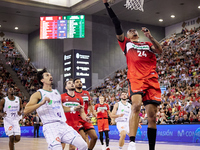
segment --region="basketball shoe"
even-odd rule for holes
[[[135,142],[130,142],[128,146],[128,149],[126,150],[136,150],[136,146]]]

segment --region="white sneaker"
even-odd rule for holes
[[[102,150],[106,150],[106,149],[105,145],[102,145]]]
[[[135,142],[130,142],[128,146],[128,149],[126,150],[136,150],[136,146]]]
[[[110,150],[110,148],[108,147],[106,147],[106,150]]]

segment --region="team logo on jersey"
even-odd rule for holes
[[[11,108],[11,106],[8,106],[8,108]]]
[[[18,103],[18,101],[15,101],[15,103]]]
[[[121,112],[124,112],[124,109],[122,109]]]
[[[57,94],[59,93],[55,92],[56,95],[59,95]]]
[[[51,99],[50,102],[47,104],[51,105],[53,101]]]
[[[84,95],[87,95],[85,92]]]
[[[79,98],[75,99],[78,101],[79,101]]]

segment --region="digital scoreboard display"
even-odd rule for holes
[[[40,39],[56,39],[73,38],[84,38],[85,36],[85,16],[83,15],[75,15],[71,16],[46,16],[40,17]]]
[[[64,82],[70,79],[71,78],[75,79],[76,78],[80,78],[81,82],[82,80],[83,87],[81,87],[85,90],[90,90],[92,84],[91,79],[92,79],[91,64],[91,51],[79,50],[72,50],[64,52],[63,57],[63,76]],[[63,91],[65,91],[65,87],[62,88],[64,88]]]

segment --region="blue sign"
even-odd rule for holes
[[[177,142],[185,142],[196,143],[200,143],[200,124],[193,124],[189,125],[157,125],[157,136],[156,140],[158,141]],[[136,139],[138,141],[146,141],[148,140],[147,135],[147,125],[142,125],[142,129],[138,128]],[[34,135],[34,127],[32,126],[24,126],[26,127],[21,127],[21,136],[24,137],[33,137]],[[120,136],[119,137],[119,133],[115,125],[111,126],[109,126],[110,131],[109,132],[109,138],[112,139],[119,140]],[[6,135],[3,127],[0,127],[0,137],[6,137]],[[40,137],[44,137],[42,130],[42,127],[40,127],[39,131],[39,135]],[[97,134],[99,138],[98,127],[96,126],[94,126]],[[125,140],[129,140],[129,138],[130,137],[126,136]]]

